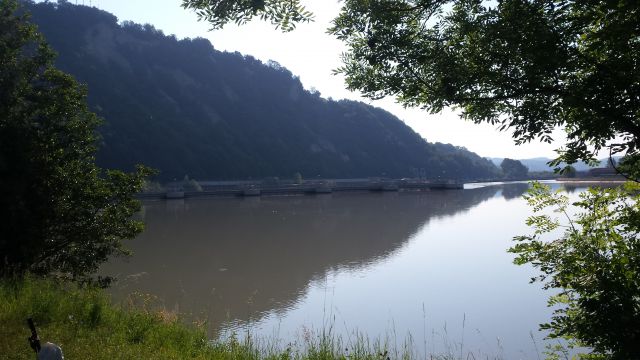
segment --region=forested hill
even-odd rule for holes
[[[491,178],[498,171],[494,164],[464,149],[445,144],[429,144],[391,113],[359,102],[328,100],[304,89],[297,77],[276,63],[263,63],[250,56],[216,51],[209,41],[202,39],[179,40],[147,25],[129,23],[119,24],[112,14],[93,8],[62,3],[26,3],[34,21],[59,55],[56,64],[61,70],[73,74],[81,83],[87,83],[90,107],[106,120],[101,129],[102,142],[97,161],[103,167],[129,169],[136,163],[142,163],[160,170],[162,179],[182,178],[185,174],[196,179],[240,179],[276,176],[289,178],[298,171],[304,177],[410,177],[422,173],[430,178],[454,179]]]

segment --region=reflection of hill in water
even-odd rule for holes
[[[434,217],[450,216],[470,208],[495,195],[499,188],[490,187],[461,191],[436,191],[424,193],[337,194],[321,196],[194,200],[146,203],[144,209],[146,230],[138,239],[130,243],[135,255],[126,261],[115,261],[103,267],[104,273],[117,275],[121,280],[112,291],[117,298],[134,291],[154,294],[161,298],[167,308],[206,317],[214,330],[225,320],[242,319],[268,311],[285,311],[302,296],[312,279],[324,276],[326,270],[340,266],[362,266],[384,257],[400,247],[424,224]]]

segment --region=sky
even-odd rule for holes
[[[545,144],[537,142],[516,146],[508,132],[499,132],[496,127],[488,124],[475,124],[460,119],[454,110],[446,110],[438,114],[431,114],[419,109],[405,109],[391,98],[373,101],[345,89],[344,78],[340,75],[333,75],[332,70],[340,66],[340,54],[347,49],[341,42],[326,33],[331,21],[338,13],[341,4],[336,0],[304,0],[305,6],[315,14],[315,21],[307,24],[299,24],[296,30],[288,33],[282,33],[270,24],[256,20],[242,26],[230,24],[221,30],[210,31],[208,23],[198,21],[194,12],[181,8],[181,0],[69,0],[69,2],[94,6],[112,13],[121,21],[131,21],[143,24],[148,23],[168,35],[173,34],[180,39],[201,37],[210,40],[216,50],[243,53],[264,61],[274,60],[298,76],[306,89],[317,89],[325,98],[358,100],[384,109],[394,114],[429,142],[442,142],[464,147],[484,157],[508,157],[518,159],[538,157],[556,157],[554,150],[562,144]]]

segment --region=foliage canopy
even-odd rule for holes
[[[558,150],[560,156],[554,165],[564,161],[570,164],[580,160],[593,161],[595,152],[608,147],[614,153],[628,154],[626,172],[636,173],[640,142],[640,72],[637,62],[640,57],[640,6],[637,1],[508,0],[497,2],[474,0],[345,0],[342,9],[329,31],[348,46],[343,56],[343,65],[336,71],[345,75],[348,88],[359,91],[371,98],[393,96],[404,105],[438,112],[447,107],[458,107],[465,118],[477,123],[486,122],[499,125],[501,130],[511,130],[517,144],[537,139],[551,143],[554,129],[563,128],[567,136],[567,145]],[[207,13],[201,17],[218,27],[237,17],[244,19],[255,13],[241,11],[252,1],[211,0],[207,1],[183,0],[183,6]],[[269,5],[290,3],[285,0],[271,0]],[[289,9],[291,19],[297,11]]]
[[[551,143],[554,129],[563,128],[567,141],[552,164],[573,163],[579,160],[593,162],[600,149],[625,156],[619,167],[630,179],[640,178],[640,3],[632,0],[603,1],[599,0],[505,0],[501,1],[461,0],[347,0],[329,31],[348,46],[342,57],[343,65],[336,71],[346,76],[347,87],[371,98],[392,96],[406,106],[422,108],[433,113],[448,107],[459,108],[463,117],[477,123],[491,123],[511,132],[517,144],[538,140]],[[551,305],[561,305],[546,328],[551,330],[551,336],[577,340],[579,345],[593,347],[594,357],[620,359],[640,358],[640,257],[640,213],[637,187],[631,185],[624,189],[593,189],[581,195],[575,219],[568,215],[565,234],[551,242],[543,236],[561,228],[562,224],[546,215],[534,215],[529,220],[535,234],[516,238],[519,242],[511,251],[518,254],[517,263],[530,263],[539,268],[547,287],[561,289],[561,294],[551,299]],[[528,199],[536,212],[549,207],[567,215],[568,199],[536,184]]]
[[[143,179],[149,171],[143,168],[131,175],[116,171],[104,171],[95,165],[97,116],[87,110],[86,91],[70,76],[52,67],[54,54],[24,14],[17,11],[17,1],[3,0],[0,4],[0,161],[0,186],[4,191],[0,201],[0,277],[27,271],[43,274],[54,272],[77,277],[96,270],[98,265],[113,254],[125,253],[120,240],[132,238],[142,230],[142,223],[130,219],[140,206],[132,197],[141,187]]]
[[[244,24],[256,16],[263,20],[271,22],[276,28],[280,28],[283,31],[290,31],[294,29],[297,23],[304,22],[308,22],[313,20],[313,14],[300,4],[300,0],[288,0],[284,1],[280,0],[183,0],[182,5],[185,9],[191,9],[195,11],[199,19],[209,22],[214,29],[220,28],[231,21],[237,24]]]
[[[503,175],[507,179],[526,179],[528,172],[528,168],[524,165],[518,160],[508,159],[510,158],[504,158],[500,165]]]
[[[629,183],[624,187],[607,189],[593,188],[581,194],[579,201],[570,204],[567,196],[557,192],[552,192],[548,186],[536,183],[525,197],[536,214],[528,218],[527,224],[533,228],[533,234],[515,237],[517,244],[509,250],[517,255],[515,262],[519,264],[529,263],[540,270],[542,274],[531,280],[543,282],[545,288],[561,289],[558,294],[550,298],[549,305],[556,307],[550,323],[543,324],[541,328],[550,330],[550,336],[577,340],[576,345],[592,348],[599,358],[614,359],[640,359],[640,236],[640,187],[634,183]],[[549,242],[549,236],[556,237],[559,232],[561,237]],[[564,217],[558,220],[557,213]]]
[[[181,180],[186,174],[198,180],[230,180],[271,177],[288,178],[296,172],[306,176],[331,178],[381,176],[402,178],[421,174],[425,177],[447,179],[490,179],[498,176],[498,169],[489,161],[465,149],[446,144],[429,143],[399,119],[384,110],[355,101],[326,99],[305,89],[297,77],[275,62],[264,63],[248,55],[218,51],[205,39],[177,39],[147,25],[128,23],[119,24],[115,16],[99,9],[65,3],[39,3],[27,5],[32,18],[51,46],[60,53],[55,65],[89,86],[88,105],[107,121],[99,129],[102,136],[96,162],[102,167],[130,170],[139,162],[161,171],[157,178],[162,181]]]
[[[343,57],[344,65],[337,71],[346,74],[348,88],[361,90],[369,97],[394,96],[404,105],[421,107],[433,112],[452,106],[460,108],[464,117],[477,123],[488,122],[512,130],[516,143],[524,143],[536,138],[550,143],[553,129],[559,126],[565,130],[568,142],[560,151],[561,159],[571,164],[579,159],[592,160],[595,152],[607,146],[612,146],[613,153],[624,151],[631,155],[637,155],[639,142],[640,72],[637,61],[640,56],[640,5],[634,1],[601,1],[511,0],[496,2],[470,1],[376,0],[347,0],[331,31],[349,47]]]

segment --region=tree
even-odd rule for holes
[[[528,174],[528,168],[522,164],[519,160],[515,160],[507,158],[504,158],[500,165],[503,175],[506,179],[525,179]]]
[[[27,23],[28,16],[19,10],[16,0],[3,0],[0,4],[0,166],[0,188],[4,189],[0,202],[0,276],[20,274],[29,271],[39,274],[57,273],[77,278],[93,271],[111,255],[125,253],[121,240],[135,237],[143,228],[140,222],[132,220],[132,216],[140,207],[132,195],[140,190],[145,176],[150,172],[144,168],[130,174],[112,170],[104,171],[95,165],[97,117],[86,108],[86,91],[73,78],[53,67],[54,54],[38,33],[34,25]]]
[[[576,168],[570,165],[566,167],[565,167],[562,172],[563,175],[568,178],[575,178],[577,174]]]
[[[202,186],[198,183],[198,181],[194,179],[190,179],[188,175],[185,175],[183,179],[182,186],[182,187],[185,191],[196,192],[202,192],[203,190]]]
[[[551,192],[548,186],[535,183],[526,198],[536,214],[526,221],[534,230],[532,235],[515,237],[517,244],[509,250],[516,254],[516,264],[531,264],[543,273],[531,281],[542,281],[546,289],[560,289],[559,293],[550,298],[548,305],[556,308],[550,322],[542,325],[542,329],[548,329],[552,337],[566,338],[575,341],[575,345],[592,348],[600,359],[640,359],[640,236],[640,196],[638,183],[628,183],[625,188],[591,189],[581,194],[578,202],[571,204],[565,195]],[[543,241],[549,235],[555,236],[561,231],[560,237],[554,241]],[[563,214],[564,220],[556,218],[556,214]],[[578,214],[573,217],[569,215],[574,211]]]
[[[371,98],[392,96],[406,106],[423,108],[434,113],[450,106],[461,110],[461,116],[477,123],[486,122],[499,125],[501,131],[510,129],[517,144],[537,139],[551,143],[553,130],[558,127],[565,130],[568,141],[552,164],[558,166],[562,161],[571,164],[581,160],[594,163],[596,152],[608,147],[611,154],[626,153],[630,167],[625,170],[640,176],[640,147],[638,113],[640,98],[640,70],[636,62],[640,55],[640,5],[637,1],[507,0],[498,2],[429,0],[345,0],[341,11],[329,31],[348,46],[341,67],[336,71],[346,76],[347,87]],[[266,20],[281,19],[308,21],[310,16],[297,17],[301,9],[297,1],[279,0],[254,1],[242,0],[183,0],[183,7],[196,10],[201,19],[210,21],[216,29],[231,20],[242,24],[255,15]]]
[[[354,0],[346,2],[331,31],[349,47],[339,72],[346,74],[348,88],[357,89],[374,98],[391,95],[407,106],[417,106],[436,113],[449,105],[459,108],[463,117],[478,123],[487,122],[500,125],[501,129],[511,129],[517,144],[537,138],[550,143],[552,130],[558,126],[565,130],[568,141],[555,165],[562,160],[570,164],[580,159],[593,160],[596,152],[607,146],[615,153],[624,151],[637,158],[640,130],[638,122],[638,100],[640,96],[640,72],[636,60],[640,54],[639,35],[640,4],[633,1],[539,1],[509,0],[492,4],[479,1],[367,0]]]
[[[297,23],[313,21],[313,14],[305,9],[305,7],[301,5],[299,0],[183,0],[182,5],[185,9],[191,9],[195,11],[199,19],[209,22],[215,28],[220,28],[232,21],[237,24],[243,24],[257,16],[262,20],[270,21],[276,28],[280,28],[284,31],[290,31],[294,29]]]
[[[412,167],[428,169],[424,176],[463,179],[493,179],[499,171],[492,163],[463,148],[448,149],[426,141],[389,112],[354,101],[329,101],[308,93],[291,72],[274,63],[266,65],[251,56],[217,51],[204,39],[178,41],[146,26],[118,23],[116,17],[99,9],[65,3],[39,2],[26,5],[38,27],[52,47],[60,52],[55,65],[74,75],[90,89],[89,106],[107,121],[100,129],[102,139],[96,162],[103,167],[129,170],[139,162],[161,170],[156,180],[182,180],[185,174],[197,179],[236,179],[275,176],[290,178],[296,172],[327,177],[365,177],[382,173],[399,178],[408,177]],[[100,36],[84,36],[95,32],[112,34],[116,39],[127,38],[128,42],[117,42],[111,54],[121,59],[117,66],[103,58],[104,54],[98,51],[104,43]],[[194,81],[185,82],[175,76],[175,70]],[[129,70],[151,68],[148,72]],[[346,114],[351,121],[341,120]],[[166,95],[176,101],[166,101]]]
[[[293,182],[296,184],[302,184],[303,182],[303,178],[300,172],[295,172],[293,176]]]
[[[346,75],[347,87],[371,98],[392,96],[406,106],[422,108],[433,113],[448,107],[459,108],[461,116],[474,122],[497,124],[501,130],[510,130],[517,145],[534,140],[551,142],[553,129],[563,128],[567,142],[551,165],[572,164],[581,159],[594,165],[595,156],[600,150],[609,149],[609,155],[624,154],[618,170],[635,180],[640,179],[640,26],[640,3],[636,1],[509,0],[495,2],[475,0],[345,0],[340,14],[329,31],[347,44],[347,49],[338,72]],[[560,289],[561,295],[551,299],[551,305],[560,305],[552,321],[545,326],[553,337],[564,337],[593,348],[592,358],[639,359],[640,259],[639,255],[640,219],[637,185],[633,190],[589,190],[576,205],[582,212],[567,218],[569,228],[560,239],[548,242],[541,239],[541,235],[560,228],[560,224],[549,217],[533,216],[528,221],[535,229],[534,235],[516,238],[520,243],[513,248],[519,264],[529,263],[539,268],[548,288]],[[562,212],[567,211],[566,199],[552,194],[538,186],[528,198],[535,211],[551,206]]]

